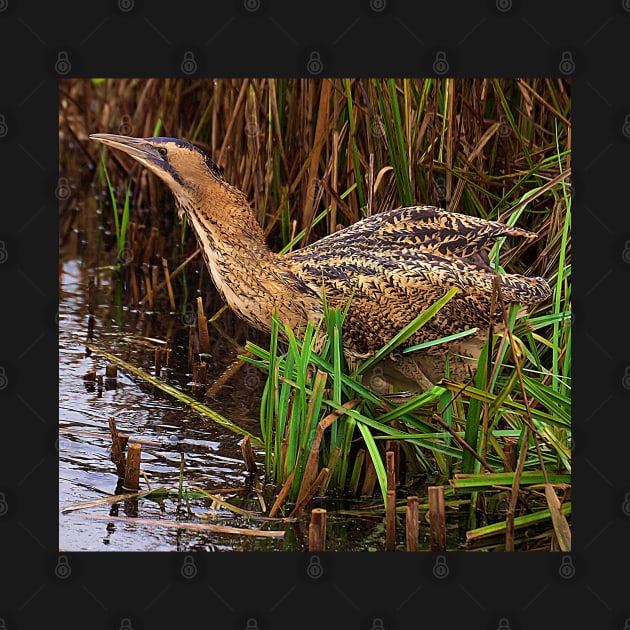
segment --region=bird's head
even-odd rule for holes
[[[98,133],[88,136],[93,140],[128,154],[165,182],[174,194],[181,215],[182,210],[187,210],[196,204],[203,195],[220,196],[235,190],[225,181],[221,169],[205,155],[201,149],[187,142],[178,139],[165,137],[136,138],[112,134]]]

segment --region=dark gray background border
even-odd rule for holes
[[[626,299],[630,274],[630,213],[628,209],[630,122],[630,1],[602,2],[584,9],[574,2],[510,0],[426,3],[395,0],[292,2],[273,0],[205,3],[201,14],[197,3],[132,0],[52,3],[0,0],[0,61],[3,83],[0,93],[0,411],[2,419],[0,470],[0,628],[105,628],[135,630],[178,627],[259,629],[330,628],[388,630],[416,627],[513,629],[630,628],[629,580],[630,488],[627,405],[630,397],[630,355]],[[446,579],[433,576],[433,554],[323,554],[321,579],[308,579],[305,554],[197,554],[197,577],[184,580],[180,554],[67,554],[69,571],[60,571],[57,549],[57,199],[57,80],[63,76],[181,76],[185,51],[193,51],[196,76],[313,76],[419,76],[441,73],[445,59],[450,76],[571,76],[573,93],[575,383],[574,394],[575,473],[573,554],[448,554]]]

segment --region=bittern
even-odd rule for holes
[[[418,315],[455,286],[459,292],[405,343],[407,347],[476,328],[476,334],[433,346],[424,351],[398,355],[391,359],[399,379],[385,377],[385,381],[417,385],[409,388],[423,391],[444,377],[447,355],[451,377],[461,380],[469,376],[487,336],[490,323],[500,316],[499,301],[493,297],[496,277],[504,304],[521,303],[525,310],[550,296],[549,284],[542,278],[511,274],[497,274],[489,265],[484,247],[492,238],[510,236],[532,239],[537,235],[522,229],[429,206],[403,207],[373,215],[291,253],[280,255],[270,249],[245,194],[225,180],[220,168],[197,147],[176,138],[135,138],[109,134],[92,134],[89,138],[130,155],[166,183],[174,195],[180,218],[184,213],[196,237],[214,284],[231,309],[255,328],[269,332],[274,311],[282,322],[297,331],[308,321],[318,323],[323,315],[322,291],[330,307],[344,307],[350,301],[343,327],[344,351],[353,364],[372,355]]]

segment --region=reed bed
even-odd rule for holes
[[[399,494],[420,474],[446,485],[446,508],[464,516],[469,544],[498,548],[571,548],[567,516],[570,511],[571,297],[571,95],[568,81],[547,79],[233,79],[197,80],[156,79],[68,80],[60,82],[60,163],[77,164],[84,175],[70,187],[95,186],[95,207],[82,212],[72,194],[60,201],[60,242],[72,234],[94,233],[95,214],[101,240],[99,256],[111,257],[134,304],[187,312],[197,321],[191,286],[181,282],[183,268],[199,267],[197,290],[203,290],[208,321],[221,329],[222,303],[208,281],[190,229],[178,222],[169,190],[125,156],[107,154],[87,140],[88,133],[109,132],[135,136],[163,135],[184,138],[198,144],[224,171],[226,179],[247,194],[273,249],[283,252],[308,243],[366,216],[403,205],[429,204],[526,228],[540,236],[526,243],[500,240],[489,254],[500,269],[548,278],[554,295],[522,321],[513,310],[504,314],[507,331],[489,343],[472,383],[459,383],[446,379],[430,391],[402,401],[374,394],[363,381],[361,368],[352,373],[342,360],[343,313],[331,309],[322,325],[328,339],[321,350],[313,350],[317,331],[311,325],[300,339],[275,320],[270,342],[250,343],[244,359],[266,373],[260,413],[266,475],[288,503],[275,511],[293,513],[312,494],[367,496],[377,487],[384,506],[389,488],[385,453],[396,444],[400,473],[396,483]],[[518,532],[537,526],[532,540]],[[222,333],[237,345],[227,326]]]

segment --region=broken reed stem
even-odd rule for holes
[[[117,377],[117,364],[113,363],[109,364],[107,364],[105,368],[105,377],[108,379],[116,379]]]
[[[386,551],[394,551],[396,542],[396,495],[394,490],[388,490],[386,494]]]
[[[203,307],[203,301],[201,297],[197,297],[197,318],[200,352],[206,354],[210,354],[210,338],[208,328],[208,321],[205,315]]]
[[[428,488],[429,515],[430,527],[430,543],[431,551],[436,551],[440,552],[446,550],[446,524],[444,498],[444,486],[432,486]]]
[[[139,487],[140,464],[141,458],[141,445],[135,443],[129,445],[127,451],[127,459],[124,478],[123,487],[124,491],[137,491]]]
[[[152,286],[156,286],[158,282],[158,277],[159,269],[157,265],[153,265],[151,269],[151,272]]]
[[[154,251],[156,238],[159,236],[159,229],[155,226],[151,228],[149,236],[142,258],[142,263],[147,266],[152,257]]]
[[[176,311],[176,306],[175,301],[174,294],[171,282],[171,278],[168,267],[168,261],[164,258],[162,258],[162,264],[165,281],[169,298],[170,305],[173,312]],[[158,284],[155,289],[158,289],[162,285]]]
[[[406,550],[409,552],[413,552],[418,551],[418,496],[410,496],[407,498],[406,515],[405,521],[406,525]]]
[[[144,276],[145,284],[147,295],[147,300],[150,311],[154,309],[154,296],[149,271],[149,267],[148,263],[142,263],[141,268],[142,272]]]
[[[377,479],[376,471],[371,457],[367,457],[365,461],[366,463],[365,473],[363,485],[361,491],[361,496],[372,496],[373,494]]]
[[[117,429],[114,417],[109,417],[108,422],[112,440],[112,459],[116,467],[118,476],[120,479],[124,478],[126,465],[125,461],[124,446],[122,443],[121,437]]]
[[[298,515],[308,503],[314,497],[326,476],[328,472],[328,468],[324,467],[320,472],[310,487],[300,501],[298,501],[289,516],[292,517]]]
[[[322,552],[326,550],[326,527],[327,513],[326,509],[320,508],[314,508],[311,512],[311,521],[309,525],[309,539],[308,548],[309,552]]]
[[[197,387],[204,386],[207,380],[207,370],[208,364],[204,362],[194,362],[193,367],[193,373],[192,384]]]
[[[395,491],[396,487],[395,452],[389,449],[386,453],[386,461],[387,483],[387,489],[390,490]]]
[[[266,512],[267,509],[265,500],[264,498],[262,486],[259,478],[257,476],[255,479],[255,491],[260,504],[262,513]]]
[[[386,440],[385,452],[390,451],[394,452],[395,472],[395,478],[398,483],[400,476],[400,463],[401,459],[400,454],[400,442],[397,440]]]
[[[190,324],[189,328],[189,332],[188,355],[188,364],[191,369],[194,365],[194,361],[196,350],[195,337],[194,330],[194,326]]]
[[[251,444],[251,440],[249,436],[245,436],[241,444],[242,453],[246,468],[249,473],[257,473],[257,467],[254,456],[253,450]]]
[[[304,496],[309,492],[316,476],[319,463],[320,447],[324,432],[330,426],[341,416],[346,412],[339,410],[335,410],[322,419],[317,425],[308,458],[303,471],[301,484],[298,494],[297,503],[299,504]],[[353,409],[358,403],[359,399],[353,399],[346,402],[341,406],[348,410]]]
[[[290,491],[293,479],[295,472],[295,468],[289,475],[286,480],[275,501],[269,513],[269,517],[274,517],[286,499]]]
[[[128,268],[128,272],[129,274],[134,306],[138,306],[140,304],[140,300],[138,283],[136,270],[135,266],[131,265]]]
[[[511,472],[515,471],[517,462],[517,440],[512,438],[506,437],[504,441],[504,470],[507,472]]]

